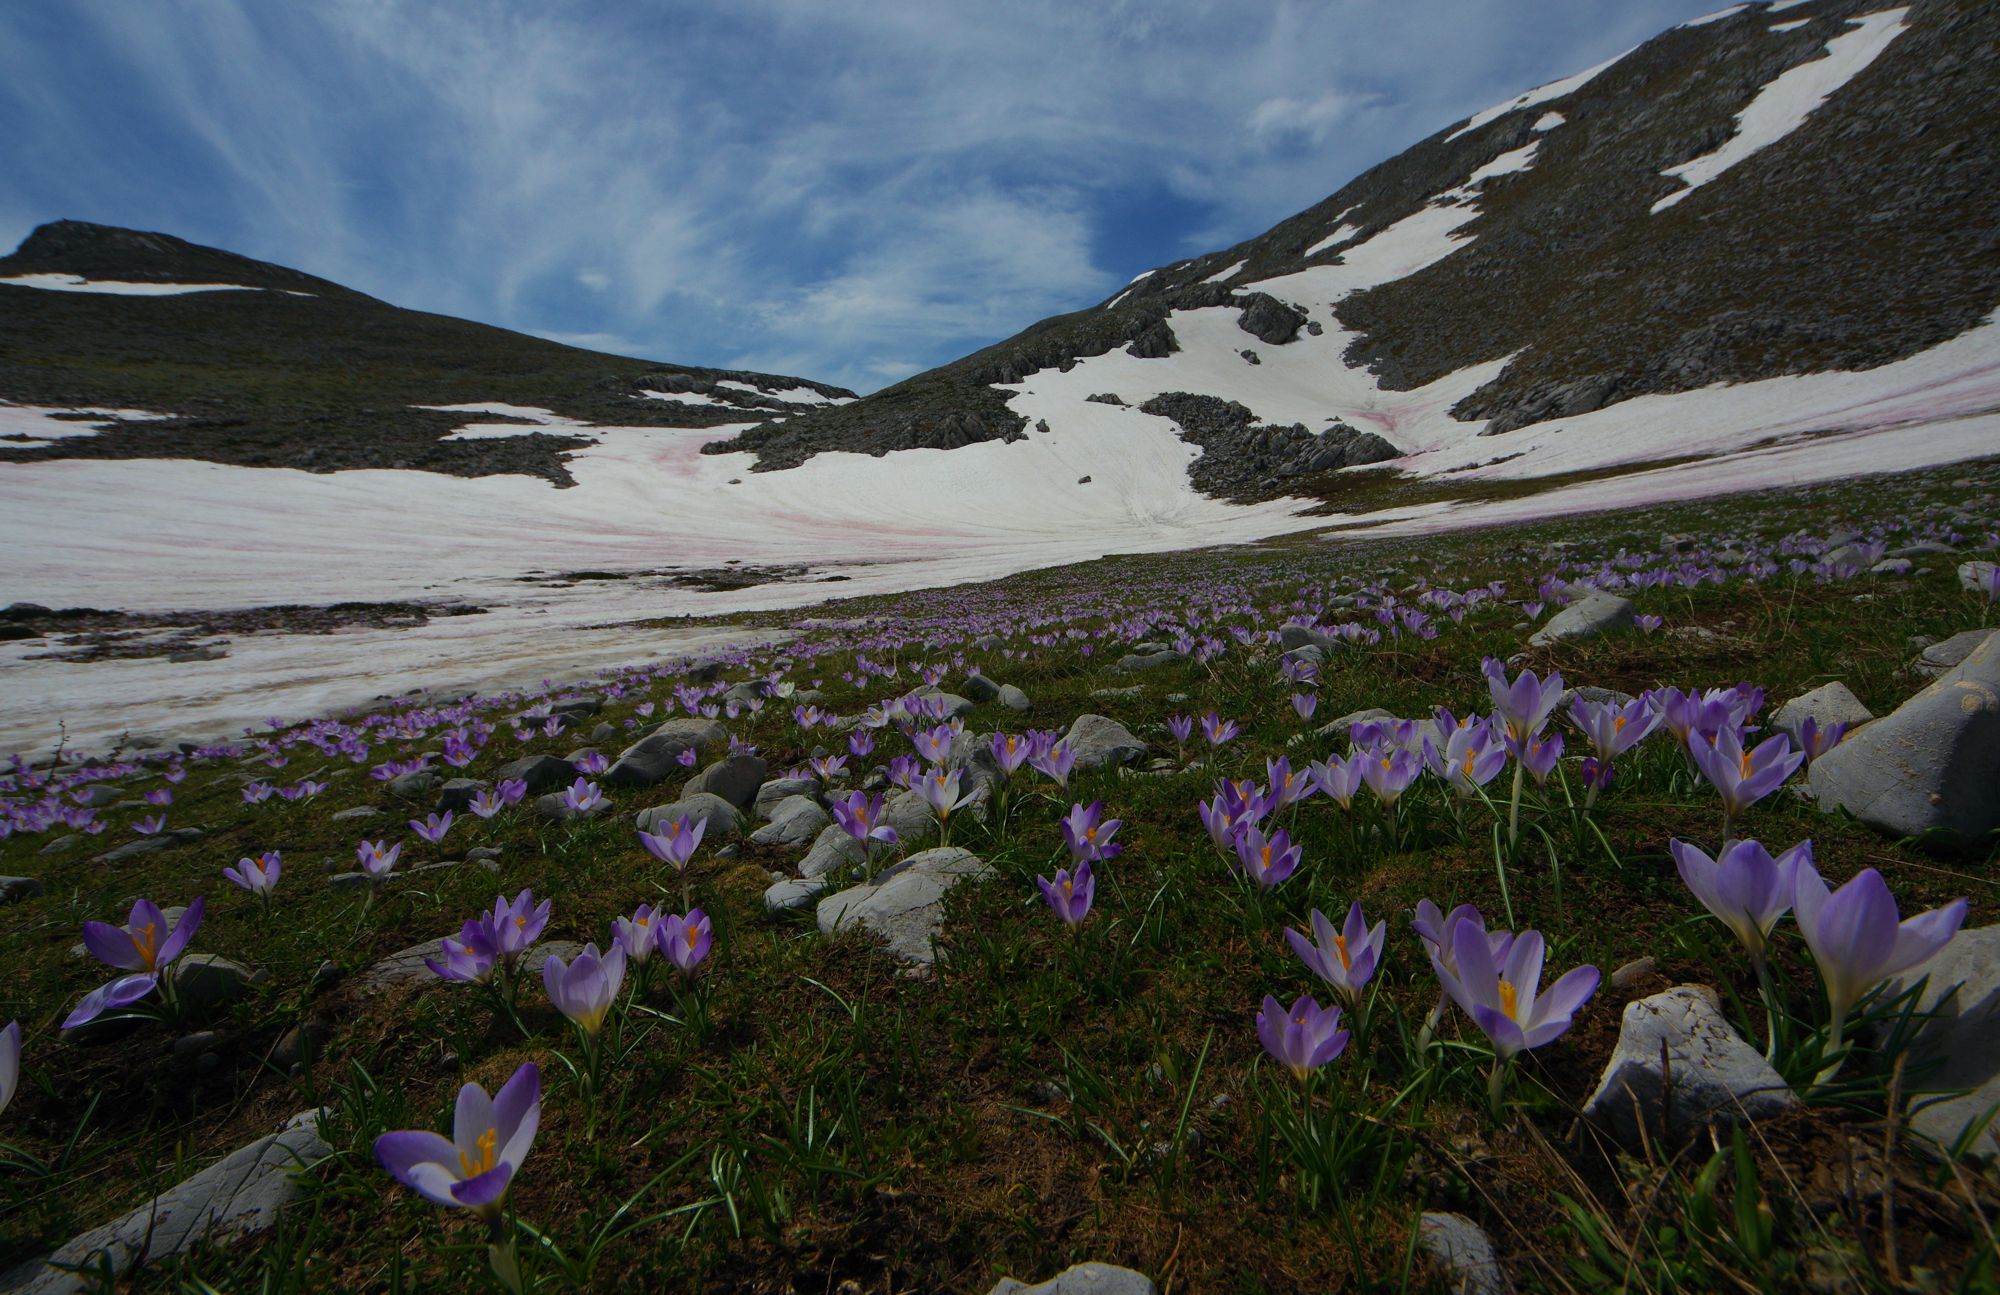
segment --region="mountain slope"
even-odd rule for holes
[[[1811,0],[1739,6],[1669,31],[1603,66],[1528,93],[1442,131],[1352,181],[1320,204],[1235,247],[1151,271],[1099,306],[1040,322],[1015,337],[852,404],[753,429],[710,451],[755,450],[760,470],[787,469],[830,449],[872,453],[1022,438],[1104,418],[1076,395],[1116,396],[1132,407],[1164,396],[1236,401],[1258,420],[1231,437],[1183,433],[1206,450],[1193,474],[1205,490],[1237,498],[1341,492],[1325,461],[1368,462],[1381,448],[1349,452],[1359,432],[1385,436],[1411,471],[1471,473],[1518,458],[1509,475],[1670,458],[1658,435],[1641,440],[1626,424],[1656,421],[1659,411],[1634,399],[1791,375],[1865,371],[1915,357],[1977,328],[2000,302],[2000,25],[2000,8],[1970,0]],[[1591,434],[1631,444],[1545,455],[1558,421],[1625,407]],[[1949,412],[1983,412],[2000,402],[1962,393]],[[1953,374],[1983,369],[1992,345],[1984,340]]]
[[[587,351],[473,322],[398,308],[323,279],[162,235],[63,220],[38,228],[0,266],[0,399],[27,406],[148,411],[166,418],[122,419],[91,435],[0,437],[0,462],[66,458],[189,458],[248,466],[290,466],[317,471],[404,466],[470,477],[519,471],[569,484],[564,455],[587,441],[539,432],[473,439],[442,439],[489,413],[421,407],[480,403],[540,408],[577,422],[672,427],[706,427],[786,416],[853,393],[802,379],[656,363]]]

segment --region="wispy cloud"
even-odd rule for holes
[[[563,6],[459,0],[335,0],[315,7],[218,0],[198,5],[140,5],[121,0],[27,0],[0,15],[0,214],[0,241],[60,215],[159,229],[317,272],[403,304],[692,363],[756,365],[870,389],[1106,295],[1141,268],[1245,238],[1322,197],[1372,163],[1489,103],[1596,61],[1711,5],[1708,0],[1506,0],[1119,0],[1112,4],[898,0],[846,6],[799,0]]]

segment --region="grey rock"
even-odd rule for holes
[[[814,798],[804,795],[795,795],[773,807],[769,822],[752,833],[750,840],[755,844],[789,847],[804,847],[813,842],[821,831],[833,822],[830,815]]]
[[[974,703],[966,697],[945,692],[933,686],[927,686],[908,695],[912,697],[934,697],[943,699],[946,707],[946,718],[966,718],[976,709]]]
[[[1886,993],[1891,997],[1928,978],[1928,982],[1916,1005],[1919,1013],[1934,1014],[1913,1041],[1910,1057],[1924,1092],[1909,1092],[1910,1128],[1941,1146],[1950,1147],[1969,1125],[2000,1104],[2000,925],[1961,930],[1947,946],[1925,962],[1890,979]],[[2000,1156],[2000,1121],[1995,1121],[1969,1147],[1969,1154],[1984,1161]]]
[[[981,673],[967,675],[964,685],[964,695],[977,704],[993,700],[999,696],[1000,687]]]
[[[728,745],[728,733],[720,724],[710,720],[690,717],[666,720],[623,752],[618,760],[604,774],[603,781],[612,786],[647,787],[656,785],[677,773],[684,767],[678,762],[682,753],[691,749],[698,753],[719,752]]]
[[[996,698],[1002,706],[1017,713],[1029,713],[1032,709],[1032,702],[1026,693],[1016,686],[1009,684],[1000,687]]]
[[[145,1265],[178,1256],[205,1240],[255,1236],[274,1227],[279,1211],[299,1196],[296,1174],[332,1154],[332,1148],[318,1135],[317,1112],[293,1119],[281,1130],[245,1146],[119,1219],[79,1235],[41,1261],[0,1276],[13,1295],[71,1295],[96,1288],[96,1281],[64,1267],[96,1269],[108,1265],[115,1282]]]
[[[402,986],[435,982],[437,978],[424,960],[441,958],[441,939],[431,939],[387,956],[360,973],[355,980],[356,990],[367,995],[379,994]],[[582,945],[568,940],[544,940],[532,948],[522,962],[519,976],[539,977],[543,962],[552,954],[569,961],[582,951]]]
[[[465,853],[465,861],[471,863],[495,863],[502,858],[503,851],[501,847],[489,846],[480,846],[468,849]]]
[[[458,867],[462,860],[449,860],[417,865],[401,864],[379,881],[364,871],[347,871],[331,874],[328,878],[328,885],[335,889],[353,890],[372,885],[390,886],[412,878]]]
[[[943,926],[943,901],[948,892],[962,882],[988,880],[998,875],[995,870],[970,852],[956,847],[943,847],[914,854],[884,870],[874,880],[820,899],[815,913],[821,931],[829,935],[842,928],[860,926],[882,939],[893,956],[917,966],[929,966],[934,960],[933,940]]]
[[[70,834],[55,838],[42,847],[37,853],[42,856],[52,856],[66,853],[78,847],[84,841],[80,835]]]
[[[2000,798],[1993,791],[2000,783],[2000,637],[1990,637],[1960,663],[1886,717],[1869,724],[1809,766],[1809,786],[1823,808],[1842,808],[1874,827],[1897,836],[1911,836],[1935,829],[1962,838],[1976,838],[2000,825]]]
[[[1333,655],[1341,641],[1315,628],[1289,621],[1279,628],[1280,646],[1289,652],[1310,648],[1318,650],[1323,660]]]
[[[1635,700],[1633,696],[1622,691],[1594,686],[1584,685],[1569,690],[1559,710],[1566,711],[1571,700],[1581,700],[1601,705],[1624,706]]]
[[[105,808],[119,801],[125,794],[125,789],[114,782],[107,781],[94,783],[71,793],[71,799],[81,806],[91,808]]]
[[[782,880],[767,888],[763,896],[763,902],[767,910],[774,913],[800,910],[811,904],[827,889],[828,883],[824,876],[815,876]]]
[[[602,799],[589,810],[581,811],[573,808],[565,802],[564,793],[549,792],[535,798],[533,803],[535,810],[540,816],[556,821],[567,822],[599,817],[612,812],[613,806],[609,798]]]
[[[525,757],[512,761],[495,772],[495,782],[517,779],[525,782],[528,794],[535,794],[568,785],[576,775],[575,770],[566,762],[551,756],[540,755]]]
[[[1140,685],[1094,689],[1090,695],[1093,699],[1108,700],[1138,696],[1144,692],[1144,688]]]
[[[1934,541],[1920,541],[1893,549],[1886,554],[1890,558],[1914,558],[1951,555],[1957,551],[1950,545]]]
[[[1630,600],[1605,591],[1595,591],[1563,608],[1529,639],[1530,646],[1547,646],[1556,642],[1592,636],[1632,626],[1636,607]]]
[[[381,816],[383,811],[376,806],[362,805],[334,813],[330,816],[330,820],[338,822],[367,820]]]
[[[753,813],[756,818],[768,820],[776,807],[786,801],[799,796],[816,797],[820,786],[814,778],[780,778],[764,782],[757,791],[753,805]]]
[[[1657,959],[1651,956],[1642,956],[1615,969],[1605,980],[1613,989],[1626,989],[1654,973],[1657,968]]]
[[[643,810],[636,817],[637,828],[643,832],[654,832],[683,816],[690,816],[706,823],[703,841],[706,845],[740,835],[748,823],[746,817],[734,804],[710,793],[698,792],[667,804]]]
[[[1127,764],[1147,754],[1147,746],[1123,725],[1105,716],[1085,713],[1074,721],[1063,739],[1076,754],[1076,770],[1090,770]]]
[[[200,840],[204,833],[198,828],[189,827],[170,830],[150,836],[141,837],[96,856],[91,862],[99,864],[113,864],[164,851],[179,845]]]
[[[1869,574],[1882,577],[1908,575],[1913,567],[1913,563],[1906,559],[1886,558],[1870,566]]]
[[[706,792],[717,796],[742,809],[748,810],[754,803],[767,771],[765,760],[757,756],[748,754],[736,754],[710,765],[686,783],[682,791],[683,796]]]
[[[486,784],[482,780],[460,777],[447,780],[439,789],[436,812],[464,812],[479,793],[487,789]]]
[[[1926,645],[1911,667],[1912,672],[1924,677],[1934,678],[1959,665],[1978,647],[2000,630],[1982,628],[1962,632],[1939,642]]]
[[[928,803],[914,790],[902,790],[890,795],[885,802],[884,821],[896,831],[900,848],[904,849],[931,836],[938,828],[938,819]]]
[[[44,893],[44,882],[38,877],[0,876],[0,903],[13,903],[37,897]]]
[[[172,1042],[170,1050],[174,1057],[183,1059],[212,1051],[225,1042],[225,1037],[220,1031],[204,1030],[177,1038]]]
[[[799,864],[799,870],[804,877],[816,878],[845,866],[864,863],[864,852],[861,846],[836,823],[822,829]],[[878,847],[878,858],[882,849],[891,847]]]
[[[1165,650],[1156,653],[1146,654],[1128,654],[1115,663],[1113,668],[1123,672],[1134,672],[1182,664],[1190,660],[1187,654],[1172,650]]]
[[[1961,588],[1968,592],[1984,595],[1988,592],[1996,565],[1993,561],[1977,560],[1958,564],[1957,573]]]
[[[419,769],[399,775],[388,782],[387,789],[391,794],[407,800],[426,798],[439,781],[438,775],[430,769]]]
[[[1514,1288],[1499,1260],[1490,1238],[1485,1231],[1470,1219],[1454,1213],[1430,1211],[1421,1214],[1418,1245],[1446,1271],[1450,1289],[1458,1295],[1510,1295]]]
[[[247,994],[251,988],[267,979],[268,973],[261,969],[254,969],[215,953],[186,954],[173,964],[174,992],[185,1009],[196,1012],[213,1010]]]
[[[1316,732],[1319,737],[1337,740],[1349,740],[1355,725],[1392,720],[1396,718],[1391,712],[1380,708],[1366,708],[1346,714],[1320,727]]]
[[[990,1291],[988,1295],[1156,1295],[1157,1287],[1148,1277],[1134,1270],[1093,1261],[1074,1265],[1045,1282],[1029,1285],[1011,1277],[1002,1278]]]
[[[1801,741],[1800,733],[1805,720],[1811,718],[1819,730],[1824,731],[1838,723],[1847,723],[1851,731],[1875,718],[1843,682],[1834,681],[1787,701],[1772,716],[1772,727],[1789,736],[1796,745]]]
[[[1712,1121],[1730,1123],[1767,1117],[1796,1104],[1798,1100],[1758,1051],[1737,1034],[1720,1011],[1716,993],[1705,986],[1679,986],[1626,1005],[1619,1040],[1597,1088],[1584,1107],[1584,1116],[1607,1128],[1624,1146],[1640,1147],[1642,1125],[1648,1139],[1678,1141]]]

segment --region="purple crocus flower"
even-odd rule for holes
[[[1413,783],[1423,768],[1416,756],[1407,749],[1379,747],[1371,751],[1356,753],[1352,760],[1359,764],[1362,779],[1384,806],[1391,806]]]
[[[1456,928],[1462,923],[1469,923],[1487,939],[1491,957],[1496,963],[1505,959],[1514,939],[1512,932],[1504,931],[1487,932],[1482,913],[1472,904],[1461,904],[1442,917],[1433,901],[1425,899],[1418,903],[1410,928],[1424,941],[1428,955],[1441,982],[1457,975]]]
[[[511,806],[519,803],[527,794],[527,784],[525,779],[517,778],[500,779],[495,785],[494,791],[501,799],[504,805]]]
[[[1529,775],[1533,778],[1537,787],[1543,787],[1563,755],[1564,741],[1562,734],[1530,736],[1524,743],[1517,743],[1510,737],[1507,742],[1510,751]]]
[[[1585,735],[1600,762],[1609,762],[1633,747],[1657,729],[1662,721],[1661,713],[1641,698],[1621,706],[1578,698],[1571,703],[1570,716]]]
[[[694,768],[698,760],[698,754],[696,748],[688,747],[677,753],[676,758],[677,763],[686,768]]]
[[[490,980],[499,962],[485,925],[479,919],[467,919],[458,938],[446,937],[441,941],[441,960],[425,957],[425,965],[441,979],[457,982],[485,983]]]
[[[832,781],[844,772],[848,757],[841,755],[813,757],[809,762],[809,766],[814,776],[823,782]]]
[[[713,940],[711,920],[700,908],[693,908],[684,915],[670,915],[658,924],[656,938],[660,950],[680,973],[689,978],[694,977],[712,949]]]
[[[408,821],[408,826],[415,835],[428,843],[435,845],[441,842],[449,830],[454,820],[453,812],[448,810],[441,814],[432,813],[422,820],[413,819]]]
[[[1302,847],[1293,844],[1285,830],[1279,829],[1267,836],[1259,827],[1245,826],[1234,837],[1236,857],[1244,870],[1259,887],[1269,889],[1282,883],[1296,872],[1302,857]]]
[[[154,901],[142,898],[134,903],[124,928],[97,921],[85,921],[82,930],[84,944],[92,955],[113,968],[131,972],[86,995],[64,1021],[62,1029],[75,1028],[112,1009],[127,1006],[142,999],[158,985],[161,972],[183,952],[202,922],[206,899],[197,896],[170,929],[164,915]]]
[[[531,890],[523,889],[511,902],[498,895],[493,909],[479,918],[480,938],[491,950],[494,957],[510,970],[517,966],[542,933],[550,917],[553,902],[545,900],[536,906]]]
[[[1822,729],[1815,718],[1808,716],[1802,722],[1799,729],[1799,741],[1808,765],[1836,747],[1844,739],[1849,727],[1848,721],[1841,721]]]
[[[1519,740],[1539,733],[1564,693],[1564,685],[1560,673],[1551,673],[1545,682],[1526,669],[1511,683],[1506,679],[1504,662],[1488,656],[1481,664],[1492,701],[1505,729],[1505,735]]]
[[[1797,862],[1793,900],[1797,923],[1818,968],[1829,1000],[1832,1031],[1826,1050],[1830,1056],[1838,1052],[1846,1018],[1853,1005],[1884,979],[1924,962],[1951,941],[1964,922],[1969,904],[1963,899],[1903,921],[1894,898],[1878,870],[1867,868],[1831,893],[1809,857]],[[1837,1055],[1821,1081],[1839,1067]]]
[[[477,1083],[464,1084],[458,1095],[452,1140],[426,1130],[385,1132],[373,1145],[379,1161],[393,1177],[434,1204],[468,1209],[487,1221],[499,1221],[510,1182],[533,1145],[540,1118],[540,1076],[535,1062],[524,1063],[491,1099]]]
[[[1089,807],[1075,803],[1060,824],[1060,830],[1074,862],[1085,863],[1105,860],[1115,857],[1123,850],[1111,841],[1122,824],[1121,820],[1104,820],[1102,801],[1094,801]]]
[[[1256,1019],[1257,1035],[1268,1053],[1303,1083],[1313,1071],[1337,1058],[1345,1050],[1351,1032],[1340,1029],[1341,1010],[1337,1005],[1322,1009],[1312,996],[1300,996],[1287,1011],[1274,996],[1267,995]]]
[[[1235,738],[1241,733],[1241,727],[1236,721],[1223,719],[1215,712],[1210,712],[1201,719],[1201,728],[1204,736],[1211,746],[1219,748]]]
[[[1317,787],[1308,771],[1294,772],[1287,756],[1266,760],[1269,802],[1268,813],[1274,814],[1291,804],[1309,797]]]
[[[131,825],[133,831],[137,834],[144,836],[149,836],[157,834],[164,829],[167,821],[165,815],[159,814],[139,819]]]
[[[843,800],[832,804],[831,813],[837,824],[854,840],[872,853],[874,843],[895,844],[898,838],[895,829],[882,820],[885,816],[884,799],[879,795],[872,797],[861,791],[853,791]]]
[[[639,831],[640,843],[656,858],[684,872],[700,843],[707,827],[707,820],[688,815],[683,815],[653,832]]]
[[[1805,762],[1805,752],[1793,751],[1789,737],[1778,733],[1746,752],[1741,733],[1733,724],[1716,733],[1713,745],[1697,736],[1691,739],[1689,748],[1698,770],[1718,791],[1724,803],[1726,820],[1730,821],[1781,785]]]
[[[1089,860],[1077,862],[1074,872],[1058,869],[1053,882],[1038,875],[1036,881],[1045,899],[1058,918],[1072,928],[1078,926],[1088,914],[1094,898],[1094,875]]]
[[[848,742],[849,751],[857,759],[865,758],[873,752],[876,744],[874,736],[865,729],[857,729],[850,734]]]
[[[467,807],[471,813],[483,820],[490,820],[506,807],[506,802],[500,794],[491,790],[481,790],[472,797]]]
[[[1343,810],[1351,812],[1353,800],[1363,783],[1363,767],[1366,758],[1356,753],[1351,759],[1344,760],[1337,756],[1330,756],[1327,760],[1313,762],[1308,768],[1308,777],[1317,790],[1339,804]]]
[[[910,740],[918,756],[928,764],[943,765],[948,759],[956,733],[951,727],[942,725],[931,729],[913,733]]]
[[[156,807],[163,807],[172,803],[173,797],[171,790],[162,786],[145,792],[143,798],[145,802]]]
[[[1293,950],[1315,974],[1328,983],[1351,1006],[1358,1004],[1360,992],[1376,972],[1386,940],[1386,921],[1380,921],[1371,929],[1366,924],[1359,901],[1352,904],[1342,930],[1336,930],[1325,914],[1315,907],[1310,914],[1311,937],[1288,927],[1284,933]]]
[[[995,732],[989,739],[991,752],[1004,773],[1011,776],[1031,757],[1031,745],[1023,738],[1017,735]]]
[[[951,813],[973,801],[973,793],[960,794],[961,771],[933,769],[920,778],[913,790],[935,812],[942,822],[948,823]]]
[[[597,784],[580,775],[562,795],[562,805],[576,814],[582,815],[590,813],[605,803],[605,798]]]
[[[602,773],[609,767],[609,760],[602,753],[590,749],[571,762],[572,767],[579,773],[593,778]]]
[[[0,1113],[4,1113],[17,1091],[23,1045],[23,1031],[18,1021],[11,1021],[4,1029],[0,1029]]]
[[[1650,635],[1658,630],[1663,622],[1663,618],[1657,614],[1639,614],[1634,616],[1634,624],[1642,633]]]
[[[388,876],[395,866],[400,853],[401,843],[390,846],[378,841],[374,842],[364,840],[357,844],[356,855],[360,869],[374,882],[379,882]]]
[[[1057,741],[1044,752],[1030,759],[1030,765],[1052,779],[1060,786],[1066,788],[1068,776],[1074,768],[1078,753],[1065,741]]]
[[[1801,842],[1774,859],[1761,843],[1745,840],[1726,841],[1718,858],[1712,858],[1692,843],[1671,839],[1669,848],[1684,882],[1699,901],[1726,926],[1754,960],[1765,958],[1769,934],[1792,904],[1798,870],[1802,864],[1810,868],[1813,855],[1811,841]]]
[[[1429,738],[1425,739],[1425,762],[1432,771],[1442,777],[1458,796],[1468,798],[1475,796],[1477,788],[1491,781],[1505,766],[1508,754],[1503,742],[1495,741],[1490,724],[1481,719],[1444,730],[1449,733],[1442,753]]]
[[[1170,715],[1165,722],[1167,729],[1178,745],[1185,745],[1191,738],[1194,725],[1193,718],[1182,715]]]
[[[1599,761],[1595,756],[1588,756],[1581,761],[1579,772],[1581,782],[1588,792],[1587,803],[1602,791],[1610,786],[1614,779],[1615,767],[1610,761]]]
[[[1295,711],[1302,720],[1310,720],[1315,714],[1319,700],[1315,693],[1292,693],[1291,703]]]
[[[655,911],[651,905],[641,904],[630,918],[619,917],[612,920],[613,944],[624,953],[630,966],[644,968],[657,945],[658,924]]]
[[[598,1035],[622,985],[627,958],[622,948],[615,947],[607,954],[600,954],[596,945],[590,942],[570,964],[551,952],[543,962],[544,986],[554,1006],[589,1039]]]
[[[243,856],[236,865],[223,868],[224,877],[244,890],[267,900],[275,889],[281,873],[281,856],[279,851],[267,851],[255,859]]]
[[[273,789],[269,784],[259,781],[252,781],[244,786],[242,790],[242,798],[246,804],[255,804],[265,802],[273,793]]]
[[[1467,921],[1451,927],[1457,974],[1440,976],[1447,992],[1486,1034],[1503,1062],[1523,1050],[1540,1047],[1568,1031],[1576,1011],[1593,995],[1601,977],[1597,968],[1587,965],[1572,969],[1542,993],[1539,988],[1546,945],[1540,933],[1532,930],[1517,934],[1503,962],[1495,957],[1487,933]]]

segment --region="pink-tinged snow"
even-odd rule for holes
[[[1446,143],[1459,138],[1511,112],[1553,101],[1573,93],[1620,61],[1633,50],[1628,49],[1608,60],[1569,77],[1543,85],[1477,113],[1458,129],[1446,137]]]
[[[1738,4],[1709,14],[1689,20],[1679,25],[1683,28],[1693,28],[1716,22],[1727,18],[1751,8],[1750,4]]]
[[[1672,206],[1759,151],[1778,142],[1802,125],[1814,111],[1882,54],[1903,30],[1906,7],[1868,13],[1849,22],[1851,29],[1827,42],[1826,56],[1792,67],[1767,84],[1736,118],[1736,132],[1716,150],[1666,170],[1661,174],[1683,180],[1688,186],[1658,201],[1650,208],[1654,214]]]
[[[1561,113],[1552,111],[1542,115],[1533,125],[1531,129],[1537,132],[1547,132],[1566,123],[1566,117]]]
[[[1807,18],[1772,25],[1768,30],[1771,34],[1778,34],[1798,29],[1809,25],[1814,20]]]
[[[1247,265],[1247,260],[1240,260],[1217,273],[1206,277],[1202,282],[1206,283],[1222,283],[1233,277]]]
[[[43,448],[59,440],[96,435],[104,423],[158,420],[167,416],[147,411],[112,409],[75,409],[22,405],[0,401],[0,450],[17,450]],[[96,422],[54,417],[58,414],[87,415]]]
[[[262,291],[245,285],[213,284],[136,283],[106,280],[90,280],[78,275],[55,273],[38,273],[0,278],[0,285],[15,286],[65,292],[139,296],[163,296],[222,291]]]
[[[1302,256],[1309,258],[1356,237],[1362,232],[1359,228],[1351,225],[1340,224],[1329,234],[1306,249]]]

